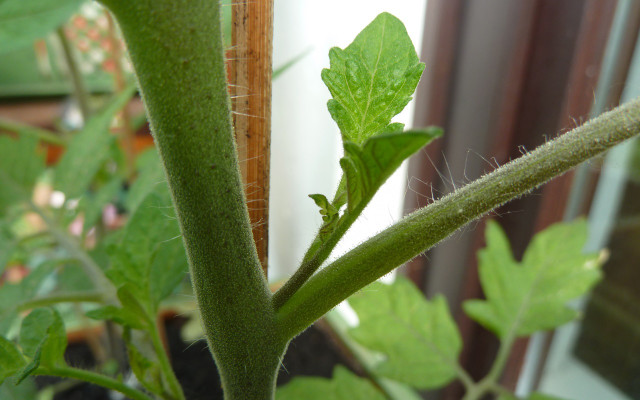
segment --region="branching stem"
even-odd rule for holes
[[[277,316],[284,332],[292,338],[328,311],[355,292],[441,241],[463,226],[510,200],[527,193],[551,179],[567,171],[581,163],[640,133],[640,100],[635,100],[598,117],[492,172],[447,196],[411,214],[396,224],[363,243],[340,258],[312,277],[278,310]]]
[[[64,366],[66,367],[39,368],[35,371],[35,375],[45,375],[76,379],[92,383],[121,393],[133,400],[154,400],[144,393],[128,386],[120,381],[104,375],[86,370]]]

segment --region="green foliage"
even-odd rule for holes
[[[132,293],[136,293],[136,298],[150,315],[154,315],[161,300],[167,297],[184,277],[188,268],[186,257],[180,235],[180,231],[169,199],[154,193],[150,193],[132,215],[125,228],[120,241],[111,248],[112,265],[106,274],[118,288],[127,285]]]
[[[128,357],[130,366],[135,375],[144,387],[152,393],[163,393],[162,376],[162,371],[159,364],[156,360],[151,360],[148,355],[143,354],[142,347],[138,349],[139,343],[136,343],[132,337],[133,333],[130,328],[126,327],[123,336],[123,338],[126,344]]]
[[[85,314],[90,318],[97,319],[111,320],[124,326],[136,329],[151,329],[153,322],[149,321],[149,317],[143,307],[131,293],[131,285],[126,284],[118,289],[117,295],[122,307],[110,305],[104,306],[90,311]]]
[[[345,156],[339,161],[346,177],[347,187],[348,208],[351,213],[356,209],[363,209],[382,185],[402,163],[408,157],[442,134],[442,130],[435,128],[422,131],[412,131],[401,133],[382,134],[372,137],[366,141],[362,147],[352,142],[344,142]]]
[[[271,398],[274,379],[282,352],[293,332],[326,311],[325,303],[304,308],[294,297],[319,299],[311,295],[323,283],[336,282],[336,287],[323,286],[331,307],[377,276],[375,272],[353,269],[352,265],[372,266],[367,254],[373,254],[386,264],[386,255],[363,246],[343,258],[344,270],[328,269],[308,280],[385,181],[413,153],[441,134],[439,129],[403,132],[403,124],[391,122],[410,100],[424,68],[401,22],[386,12],[378,16],[347,48],[330,50],[331,67],[321,74],[332,95],[327,107],[342,132],[344,155],[340,162],[344,175],[332,201],[320,194],[310,196],[320,208],[324,224],[302,263],[306,269],[282,304],[271,298],[254,254],[234,159],[221,43],[215,2],[188,2],[178,10],[169,0],[135,4],[122,0],[107,0],[128,38],[136,68],[166,165],[162,166],[155,150],[138,158],[136,182],[125,182],[122,171],[104,173],[110,157],[118,159],[115,137],[108,132],[113,115],[125,105],[134,91],[133,84],[117,95],[72,138],[62,159],[53,172],[53,185],[70,199],[82,198],[79,209],[52,210],[29,203],[34,185],[45,169],[35,136],[0,137],[0,263],[3,267],[20,237],[12,231],[13,215],[23,215],[28,210],[17,206],[27,204],[46,224],[46,242],[36,255],[49,257],[18,284],[0,286],[0,350],[0,384],[12,375],[19,382],[31,374],[48,374],[90,381],[121,392],[130,398],[148,399],[147,395],[124,385],[119,379],[66,366],[63,355],[67,344],[63,317],[51,307],[32,310],[22,321],[18,345],[6,338],[20,310],[30,308],[42,293],[43,282],[55,268],[56,287],[71,295],[89,276],[101,292],[81,300],[101,303],[86,315],[92,318],[110,320],[122,325],[131,368],[142,385],[159,398],[184,399],[163,347],[155,320],[160,304],[184,278],[188,264],[164,174],[166,167],[193,258],[193,276],[207,331],[229,398]],[[463,344],[442,296],[427,302],[407,280],[399,279],[392,285],[374,284],[350,301],[359,316],[361,325],[349,332],[353,339],[381,358],[364,368],[385,394],[370,382],[338,366],[333,379],[299,378],[278,391],[278,398],[384,399],[390,386],[410,396],[408,385],[421,389],[436,388],[459,378],[475,399],[497,388],[497,377],[515,338],[564,323],[577,315],[565,303],[585,293],[599,278],[597,257],[579,253],[585,238],[585,222],[556,227],[535,237],[521,264],[514,260],[507,240],[496,224],[488,224],[487,248],[480,253],[480,277],[487,299],[467,302],[464,311],[499,336],[501,344],[496,371],[477,384],[456,363]],[[0,53],[25,44],[59,26],[80,0],[0,0]],[[120,192],[123,182],[131,189],[122,200],[129,214],[126,227],[114,233],[97,232],[97,248],[88,251],[85,234],[100,221],[101,210]],[[419,251],[416,237],[409,238],[408,223],[420,229],[430,224],[421,219],[430,210],[423,210],[371,241],[380,249],[391,235],[414,243],[405,250],[398,250],[386,271]],[[477,198],[480,208],[464,218],[446,211],[430,218],[452,218],[441,231],[454,230],[508,198]],[[523,186],[514,176],[506,185],[512,198],[583,160],[573,157],[561,167],[554,165],[552,174],[541,173]],[[84,213],[84,236],[70,236],[65,224]],[[613,129],[630,135],[637,117],[626,112]],[[604,150],[625,135],[621,134],[592,141]],[[165,57],[171,46],[178,46],[186,57],[176,60]],[[571,146],[555,145],[561,154],[571,153]],[[528,400],[551,400],[549,396],[534,394]],[[76,300],[44,298],[44,304]],[[100,284],[105,272],[111,283]],[[213,22],[214,30],[201,29]],[[199,198],[198,189],[209,195]],[[214,159],[218,168],[208,168]],[[349,276],[343,272],[364,271]],[[224,238],[213,244],[211,237]]]
[[[81,208],[84,212],[83,232],[88,232],[90,228],[94,226],[101,218],[104,207],[111,202],[115,198],[122,186],[122,178],[117,175],[103,185],[92,195],[85,195],[81,202]]]
[[[310,195],[320,208],[323,224],[311,253],[337,231],[336,242],[359,215],[380,187],[408,157],[443,133],[437,128],[402,133],[405,124],[390,122],[401,111],[411,99],[425,65],[420,63],[414,47],[402,22],[390,14],[382,13],[362,31],[346,49],[332,48],[330,54],[331,68],[322,70],[322,78],[329,89],[333,98],[328,103],[329,111],[341,130],[345,155],[340,161],[344,175],[332,203],[323,195],[317,194]],[[348,209],[342,219],[339,214],[340,208],[348,201]]]
[[[2,385],[5,379],[12,376],[19,371],[26,365],[26,361],[20,352],[14,344],[14,343],[6,339],[2,336],[0,336],[0,385]]]
[[[345,49],[334,48],[329,52],[331,67],[322,71],[322,78],[334,98],[328,102],[329,111],[340,128],[344,140],[360,144],[373,135],[385,131],[392,118],[408,104],[421,76],[424,66],[419,60],[413,45],[402,22],[390,14],[382,13],[359,34],[353,42]]]
[[[465,310],[496,333],[502,342],[493,370],[486,378],[476,384],[460,366],[457,360],[462,349],[462,341],[443,297],[437,296],[431,301],[427,301],[419,290],[405,278],[399,277],[390,285],[375,283],[349,298],[349,303],[358,316],[359,325],[347,331],[345,343],[352,341],[379,355],[377,360],[356,347],[353,353],[362,360],[376,380],[383,378],[407,384],[418,389],[436,389],[458,378],[465,384],[470,399],[479,399],[490,387],[495,387],[515,337],[529,335],[537,331],[553,328],[575,317],[576,313],[565,306],[568,301],[584,294],[600,277],[598,256],[581,254],[586,241],[587,225],[583,219],[570,224],[557,224],[536,235],[528,247],[521,264],[514,261],[508,241],[498,224],[490,221],[486,233],[487,247],[479,252],[481,283],[488,300],[473,300],[465,303]],[[559,400],[537,393],[530,396],[527,400]],[[500,400],[518,400],[515,396],[503,394]],[[337,332],[344,332],[343,328],[337,326]]]
[[[34,40],[41,38],[63,24],[78,8],[84,0],[1,0],[0,5],[0,55],[9,51],[32,44]]]
[[[64,354],[67,344],[67,338],[63,320],[59,313],[53,309],[49,308],[41,308],[31,311],[23,321],[20,331],[20,345],[25,355],[29,357],[38,364],[45,367],[53,367],[67,364],[64,362]]]
[[[488,223],[486,233],[487,247],[479,252],[479,270],[481,283],[487,300],[472,300],[464,303],[464,310],[471,317],[503,339],[511,335],[517,336],[525,336],[537,331],[551,329],[570,321],[578,315],[576,311],[566,307],[567,302],[585,294],[601,277],[598,255],[593,254],[583,255],[582,250],[587,236],[586,223],[583,219],[571,224],[558,224],[551,227],[535,236],[526,251],[521,264],[514,260],[507,238],[497,223],[493,222]]]
[[[302,377],[293,379],[290,383],[283,387],[278,389],[276,396],[276,400],[296,400],[300,399],[313,400],[323,400],[327,399],[344,400],[385,400],[384,395],[377,390],[370,382],[365,379],[358,377],[342,366],[337,366],[334,370],[334,377],[330,380],[322,378],[308,377]]]
[[[5,267],[10,260],[13,254],[15,244],[13,236],[11,232],[10,228],[6,222],[0,219],[0,276],[4,271]]]
[[[18,316],[18,308],[21,304],[30,300],[35,296],[42,283],[50,274],[53,268],[53,263],[48,262],[41,265],[34,270],[17,284],[12,284],[6,283],[0,286],[0,334],[5,336]]]
[[[64,155],[55,168],[55,174],[54,187],[64,193],[67,198],[78,198],[87,190],[97,172],[110,154],[110,144],[116,138],[108,129],[114,116],[130,99],[135,92],[135,86],[131,86],[117,95],[106,105],[102,111],[87,121],[86,125],[81,132],[76,133],[68,145]]]
[[[0,384],[0,399],[5,400],[27,400],[36,399],[38,394],[38,390],[36,386],[34,381],[27,379],[20,383],[21,384],[16,385],[9,380],[6,381],[2,384]]]
[[[65,366],[64,354],[67,344],[67,338],[63,320],[58,312],[49,308],[41,308],[31,311],[23,321],[20,331],[20,345],[24,355],[30,359],[30,362],[14,375],[18,384],[31,374],[35,374],[37,369],[41,367],[50,368]]]
[[[537,392],[532,394],[526,399],[529,400],[563,400],[563,399],[553,396],[545,395]],[[502,395],[498,397],[498,400],[517,400],[519,399],[515,396],[511,395]]]
[[[38,144],[36,137],[30,137],[25,135],[20,137],[16,140],[6,136],[0,136],[0,188],[0,217],[4,216],[7,212],[10,206],[20,202],[23,203],[29,201],[36,180],[42,173],[44,169],[44,158],[37,149]]]
[[[360,324],[350,332],[353,339],[365,347],[383,354],[384,360],[375,367],[376,374],[399,381],[420,389],[436,388],[445,385],[456,377],[458,368],[457,359],[462,347],[461,338],[443,297],[439,296],[428,302],[414,285],[404,278],[399,278],[391,286],[376,282],[350,298],[349,303],[357,313]]]

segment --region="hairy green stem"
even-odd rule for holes
[[[82,75],[78,61],[71,44],[64,31],[63,26],[57,29],[57,35],[61,43],[65,60],[69,71],[74,95],[77,100],[83,119],[83,124],[87,122],[91,114],[90,101],[90,96]]]
[[[190,265],[191,276],[207,339],[221,376],[226,399],[261,400],[273,398],[278,367],[287,342],[277,331],[270,292],[262,272],[253,240],[239,171],[231,118],[221,31],[219,2],[211,0],[102,0],[112,12],[121,28],[136,72],[154,136],[167,176]]]
[[[141,391],[132,388],[120,381],[104,375],[89,371],[65,366],[66,367],[56,367],[46,368],[40,367],[35,371],[34,375],[45,375],[76,379],[92,383],[121,393],[133,400],[154,400],[150,397]]]
[[[459,228],[510,200],[527,193],[556,176],[640,133],[640,100],[635,100],[602,115],[511,162],[447,196],[411,214],[396,224],[363,243],[340,258],[312,277],[278,310],[277,318],[286,337],[295,336],[328,311],[360,289],[449,236]]]

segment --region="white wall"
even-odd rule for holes
[[[302,0],[275,0],[274,23],[274,68],[307,50],[311,50],[303,59],[273,82],[273,93],[271,167],[269,264],[271,280],[284,279],[295,270],[321,222],[317,207],[307,194],[320,193],[332,197],[340,175],[338,161],[342,153],[339,131],[325,107],[330,95],[320,78],[321,69],[329,66],[328,51],[333,46],[346,47],[364,27],[383,11],[388,11],[404,22],[418,52],[421,46],[426,0],[406,0],[391,2],[387,0],[327,0],[322,2]],[[404,192],[406,169],[402,168],[385,185],[335,251],[334,257],[381,230],[400,217]],[[395,121],[406,123],[409,128],[414,108],[410,105]]]

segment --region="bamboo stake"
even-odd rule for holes
[[[273,0],[242,1],[232,4],[232,47],[228,53],[230,82],[230,93],[232,97],[233,120],[240,164],[254,240],[265,276],[267,276],[268,222],[271,107]]]

